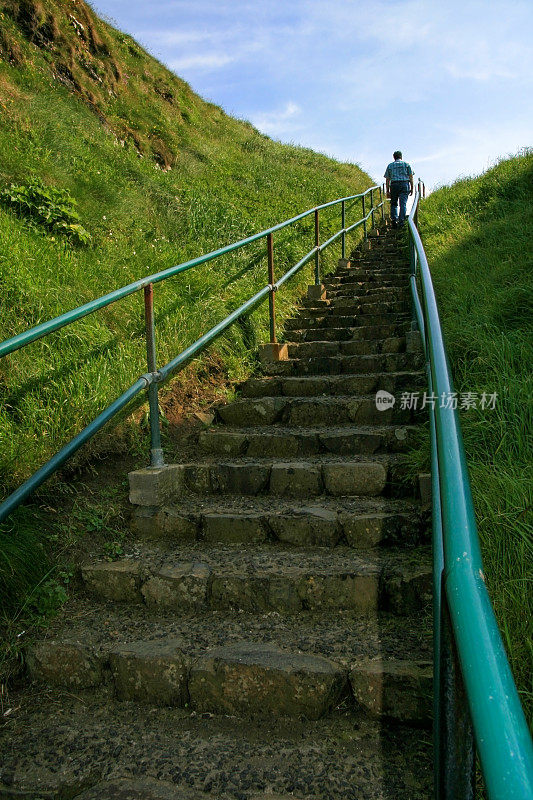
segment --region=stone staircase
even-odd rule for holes
[[[154,471],[141,470],[129,476],[137,543],[122,561],[89,563],[81,571],[84,590],[48,634],[27,651],[28,668],[35,685],[35,707],[21,719],[0,776],[0,797],[154,798],[231,798],[235,800],[429,798],[432,788],[429,725],[431,702],[431,643],[428,618],[431,578],[427,514],[405,477],[404,458],[422,414],[400,407],[399,394],[424,387],[421,355],[411,350],[407,259],[396,234],[384,231],[327,280],[325,300],[307,300],[286,327],[289,359],[265,365],[262,375],[246,381],[237,400],[219,408],[217,423],[200,432],[195,460]],[[397,396],[394,407],[377,410],[374,395],[380,389]]]

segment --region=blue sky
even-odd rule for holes
[[[133,36],[161,61],[187,81],[199,95],[223,107],[228,114],[247,120],[273,138],[310,147],[344,161],[357,162],[379,182],[394,149],[399,149],[430,188],[485,170],[496,159],[533,144],[533,3],[520,0],[382,0],[329,0],[94,0],[93,5],[99,14]]]

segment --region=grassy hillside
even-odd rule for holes
[[[189,86],[151,57],[129,37],[102,22],[82,0],[6,0],[0,4],[0,190],[15,184],[0,203],[0,309],[3,339],[124,284],[260,230],[315,204],[363,190],[372,182],[356,165],[339,163],[310,151],[273,142],[247,123],[230,118],[221,109],[200,99]],[[4,495],[53,453],[145,369],[142,298],[137,295],[8,357],[0,365],[0,494]],[[157,286],[155,296],[160,364],[164,363],[266,282],[265,243]],[[249,345],[266,336],[264,308],[215,346],[216,362],[233,377],[249,367]],[[27,195],[42,185],[63,191],[54,202],[55,213],[67,215],[70,197],[80,219],[67,219],[61,229],[37,218],[38,198],[13,207],[8,194]],[[314,245],[310,219],[293,231],[276,236],[277,274]],[[310,275],[310,269],[280,294],[280,315],[284,314]],[[323,238],[340,220],[340,208],[323,215]],[[68,226],[75,221],[91,238],[83,245]],[[352,210],[352,221],[360,217],[359,208]],[[22,211],[33,211],[33,221]]]
[[[533,299],[531,242],[533,238],[533,152],[505,160],[478,178],[463,180],[434,192],[423,205],[419,220],[436,292],[457,392],[497,393],[496,410],[468,410],[460,413],[471,477],[488,585],[522,696],[532,719],[531,666],[533,643],[524,622],[532,616],[531,568],[533,553],[533,529],[531,509],[533,478],[532,438],[533,354]],[[425,448],[417,455],[427,460],[428,454]]]

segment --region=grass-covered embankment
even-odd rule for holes
[[[75,16],[67,2],[45,4],[27,0],[7,4],[2,17],[4,58],[0,66],[0,95],[3,123],[0,130],[0,189],[14,183],[28,186],[38,178],[46,184],[68,190],[76,202],[82,225],[93,238],[87,247],[71,244],[63,235],[32,229],[4,204],[0,207],[1,335],[3,339],[124,284],[254,233],[315,204],[363,190],[371,181],[356,165],[339,163],[308,150],[278,144],[196,96],[189,87],[141,49],[133,40],[100,21],[79,1]],[[0,478],[3,495],[31,472],[145,369],[142,299],[138,294],[3,360],[0,369]],[[264,242],[155,287],[159,360],[163,364],[266,282],[266,247]],[[233,331],[215,348],[229,370],[242,371],[252,343],[265,337],[265,308]],[[277,274],[313,246],[312,217],[293,230],[276,237]],[[309,278],[311,267],[279,295],[281,316]],[[322,241],[340,220],[340,208],[323,214]],[[352,211],[352,221],[360,216],[358,207]]]
[[[281,145],[194,94],[190,87],[143,50],[133,39],[101,21],[82,0],[5,0],[0,15],[0,192],[14,184],[24,189],[11,193],[29,203],[0,201],[0,340],[4,339],[121,286],[261,230],[317,204],[365,190],[372,182],[355,164],[343,164],[303,148]],[[137,294],[0,360],[0,499],[6,496],[146,370],[142,295]],[[168,361],[268,282],[265,241],[155,286],[155,307],[159,364]],[[104,497],[97,513],[78,508],[71,518],[53,521],[58,492],[70,487],[52,479],[34,498],[46,514],[32,507],[15,514],[0,532],[0,611],[9,614],[50,568],[59,553],[85,530],[89,535],[110,525]],[[252,349],[267,336],[267,309],[265,305],[223,337],[179,378],[200,396],[213,371],[221,382],[243,377],[253,366]],[[313,217],[274,238],[277,277],[314,245]],[[312,275],[312,264],[278,294],[280,322]],[[72,220],[72,208],[90,239],[85,245],[45,221],[51,208],[60,222]],[[321,215],[321,241],[340,226],[340,207]],[[54,582],[37,603],[44,611],[61,597],[61,588]],[[117,449],[118,437],[106,431],[92,447]],[[54,195],[38,210],[43,186],[70,193]],[[326,269],[340,253],[338,244],[323,261]],[[347,211],[350,222],[360,217],[360,203]],[[147,460],[149,443],[145,435],[139,463]]]
[[[531,244],[533,237],[533,152],[504,160],[478,178],[459,181],[435,192],[423,203],[420,215],[421,231],[433,278],[457,393],[469,392],[497,394],[496,409],[473,409],[460,411],[488,586],[521,695],[531,720],[533,701],[531,689],[531,661],[533,650],[529,621],[532,617],[531,569],[533,553],[533,530],[531,508],[533,480],[532,438],[533,356],[533,300]],[[418,457],[429,457],[426,448]]]

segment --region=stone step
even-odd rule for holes
[[[417,707],[405,680],[402,693],[387,678],[385,694],[375,685],[357,707],[341,708],[317,721],[293,718],[249,719],[240,723],[235,718],[177,708],[122,702],[109,696],[102,703],[102,691],[72,691],[66,701],[63,689],[32,692],[29,697],[11,693],[17,708],[16,719],[4,723],[6,745],[3,749],[0,793],[7,798],[72,798],[79,800],[265,800],[382,800],[386,797],[406,798],[406,786],[410,800],[427,800],[432,791],[430,735],[414,726],[361,715],[372,697],[394,698],[396,711],[409,720]],[[410,670],[418,679],[416,686],[419,696],[425,678],[418,665],[412,661]],[[384,675],[392,676],[392,662],[384,662]],[[400,696],[409,703],[400,707]]]
[[[357,269],[352,269],[343,273],[336,273],[334,277],[357,283],[367,287],[391,287],[404,288],[409,286],[409,272],[401,273],[390,271],[380,273],[371,269],[364,271]]]
[[[390,265],[379,267],[372,264],[356,264],[344,270],[340,270],[332,277],[351,277],[357,280],[365,280],[378,281],[382,283],[388,280],[403,281],[408,284],[409,268],[395,268]]]
[[[327,559],[323,548],[303,549],[294,547],[284,549],[278,544],[254,544],[245,549],[239,544],[222,546],[180,545],[177,553],[136,545],[134,554],[119,561],[90,563],[81,569],[83,585],[88,594],[102,601],[144,604],[154,611],[162,610],[179,614],[206,611],[242,611],[257,613],[297,614],[301,612],[336,611],[344,610],[365,613],[386,610],[396,614],[413,613],[431,600],[431,566],[427,549],[390,551],[387,547],[363,555],[339,546],[327,551]]]
[[[377,291],[370,288],[363,288],[359,285],[355,284],[356,289],[352,290],[352,284],[346,284],[347,289],[342,286],[335,288],[330,288],[326,289],[328,299],[332,300],[339,297],[351,298],[355,303],[364,302],[371,302],[410,301],[410,295],[408,291],[396,288],[384,289]]]
[[[411,321],[411,314],[408,312],[387,312],[379,313],[355,312],[353,307],[337,306],[330,306],[324,309],[318,308],[309,308],[303,309],[299,312],[298,317],[302,322],[302,327],[313,327],[315,319],[329,317],[333,318],[350,316],[354,318],[356,326],[364,326],[384,324],[405,324]]]
[[[404,281],[406,287],[409,285],[409,277],[411,270],[395,270],[388,267],[384,269],[375,268],[373,265],[365,268],[357,266],[341,270],[324,277],[323,281],[325,284],[338,282],[339,283],[349,282],[353,280],[352,276],[355,274],[362,276],[357,282],[364,281],[371,277],[374,284],[376,277],[385,280],[392,278]]]
[[[343,274],[350,271],[357,270],[366,270],[391,271],[402,274],[410,270],[409,259],[399,255],[371,252],[358,258],[351,258],[346,265],[339,267],[335,274]]]
[[[341,295],[325,301],[309,301],[309,304],[305,306],[307,312],[311,311],[318,314],[323,313],[324,309],[328,309],[333,314],[339,314],[346,315],[347,312],[357,316],[363,315],[392,314],[409,312],[410,306],[410,301],[387,301],[382,299],[374,301],[372,299],[361,301],[357,297]]]
[[[351,315],[344,316],[340,315],[326,315],[308,319],[297,318],[287,321],[285,338],[294,341],[298,340],[292,335],[296,331],[298,336],[314,338],[308,340],[323,340],[336,341],[385,339],[404,336],[410,328],[410,319],[397,322],[369,325],[361,325],[358,317]],[[322,337],[317,337],[317,331],[323,331]]]
[[[423,358],[421,354],[405,353],[391,354],[366,355],[352,356],[338,356],[318,358],[290,359],[265,365],[264,370],[265,374],[279,376],[352,374],[356,373],[367,374],[380,372],[387,373],[405,371],[420,370],[423,366]]]
[[[162,541],[191,544],[197,542],[235,544],[250,544],[274,542],[301,547],[333,547],[340,545],[366,550],[383,545],[400,544],[407,548],[428,540],[429,532],[428,514],[409,501],[378,497],[342,498],[324,497],[307,500],[276,498],[275,504],[270,496],[250,498],[246,496],[207,496],[194,499],[182,499],[179,505],[155,507],[137,507],[132,518],[133,529],[143,540]]]
[[[344,283],[326,286],[326,297],[329,301],[341,297],[352,298],[354,302],[377,301],[382,301],[387,302],[399,300],[404,301],[409,301],[411,296],[409,288],[389,287],[381,287],[377,288],[369,287],[359,283]]]
[[[241,387],[241,396],[246,397],[282,396],[295,397],[305,397],[321,395],[362,395],[383,390],[395,395],[404,392],[412,392],[419,391],[426,386],[426,378],[424,370],[417,371],[405,371],[381,373],[288,377],[271,377],[267,376],[248,379]]]
[[[383,353],[393,353],[404,352],[406,348],[406,338],[401,336],[393,336],[388,338],[378,339],[368,339],[345,341],[316,340],[303,343],[296,342],[288,343],[288,353],[290,358],[304,358],[337,355],[365,355]]]
[[[158,706],[186,707],[193,712],[274,718],[283,716],[316,719],[329,714],[341,702],[352,711],[420,723],[429,720],[431,675],[430,638],[422,629],[420,608],[415,616],[402,618],[385,611],[368,615],[341,611],[286,615],[238,613],[229,615],[207,610],[198,616],[180,615],[160,609],[155,619],[153,609],[139,605],[99,604],[92,598],[88,604],[80,600],[74,607],[77,613],[56,626],[48,637],[27,648],[26,661],[32,679],[44,685],[63,687],[77,694],[80,690],[97,688],[120,700]],[[394,677],[386,703],[378,692],[380,671],[384,688],[389,674]],[[403,702],[393,701],[396,694],[402,695]],[[91,616],[82,617],[91,608]]]
[[[327,290],[347,289],[351,290],[356,294],[372,294],[380,296],[383,294],[394,293],[409,295],[410,289],[408,280],[405,281],[405,285],[397,287],[379,284],[374,281],[369,282],[365,281],[354,281],[349,274],[343,275],[336,274],[324,279],[323,284]]]
[[[379,454],[344,457],[324,455],[309,456],[304,459],[242,458],[215,461],[206,457],[203,461],[180,464],[172,464],[160,469],[142,469],[130,473],[130,500],[134,505],[157,506],[173,503],[189,493],[204,495],[209,494],[269,495],[278,497],[347,496],[374,496],[384,494],[395,497],[404,496],[410,491],[405,481],[405,457],[401,454]]]
[[[324,321],[318,320],[317,327],[295,328],[286,331],[286,339],[293,343],[323,341],[372,343],[375,338],[383,339],[404,338],[404,333],[409,324],[382,326],[371,326],[361,327],[353,326],[354,318],[339,317],[338,319],[348,322],[346,327],[336,327],[324,324],[325,322],[334,324],[337,318],[329,318]],[[299,325],[303,324],[299,320]]]
[[[255,398],[244,397],[217,408],[217,416],[228,425],[241,427],[272,426],[278,423],[294,427],[320,424],[328,427],[341,425],[345,423],[389,425],[393,422],[406,423],[416,419],[423,420],[426,416],[425,412],[418,409],[402,408],[401,398],[390,407],[383,409],[377,406],[375,395],[367,396],[356,396],[287,397],[282,396]]]
[[[230,430],[225,426],[200,432],[199,448],[202,453],[227,457],[239,456],[292,458],[325,453],[341,455],[360,455],[364,454],[405,452],[413,447],[413,442],[420,431],[419,426],[413,425],[364,425],[360,426],[344,425],[314,427],[290,426],[266,427],[241,427]]]
[[[329,312],[321,315],[302,315],[286,321],[285,327],[287,331],[307,329],[312,330],[319,328],[333,328],[337,331],[347,327],[351,332],[351,338],[359,338],[371,339],[402,335],[410,325],[410,320],[404,319],[400,321],[391,320],[385,323],[370,325],[362,325],[358,316],[353,314],[343,315],[334,315]]]
[[[364,294],[360,297],[348,291],[337,294],[324,300],[304,299],[300,313],[305,315],[311,312],[316,314],[331,313],[342,313],[337,309],[350,309],[349,313],[356,315],[365,314],[375,314],[379,312],[389,314],[408,311],[410,307],[410,300],[409,295],[403,300],[391,300],[373,295],[368,296]]]

